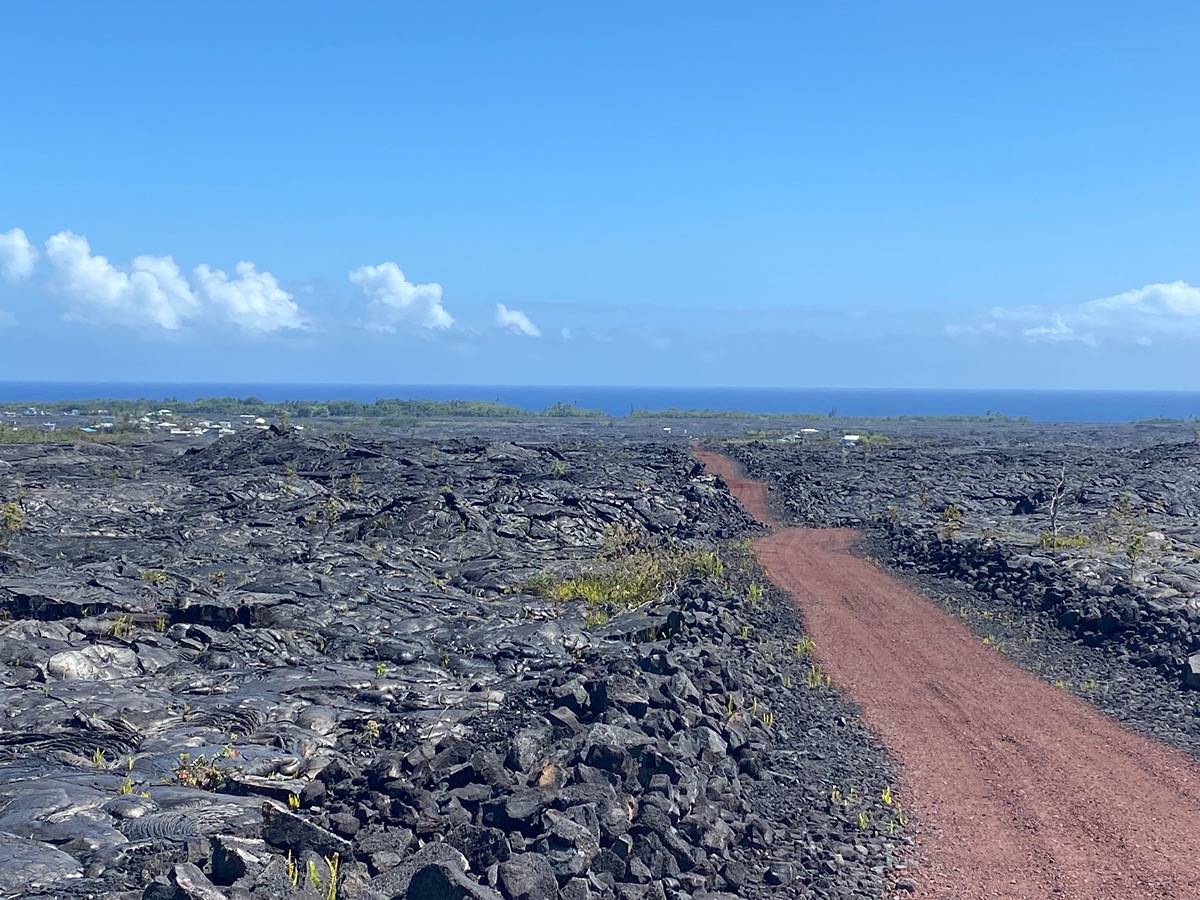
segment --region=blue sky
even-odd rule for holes
[[[1189,3],[605,3],[281,4],[25,4],[8,8],[0,35],[0,379],[974,387],[1200,388],[1200,102],[1194,51],[1200,7]]]

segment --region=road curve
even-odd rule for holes
[[[816,644],[817,661],[840,688],[861,706],[864,717],[901,766],[904,795],[919,824],[916,896],[930,900],[1189,900],[1200,897],[1200,767],[1181,753],[1124,729],[1085,703],[1023,671],[985,645],[960,622],[898,580],[848,552],[856,533],[840,529],[778,528],[755,542],[755,553],[771,579],[792,595]],[[766,512],[765,488],[744,478],[729,458],[696,450],[708,470],[720,474],[753,515]]]

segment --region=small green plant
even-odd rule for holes
[[[323,882],[319,868],[315,860],[310,858],[307,865],[307,883],[316,891],[320,891]]]
[[[756,582],[752,582],[748,587],[747,596],[748,600],[752,606],[757,606],[762,600],[764,596],[764,590],[762,585]]]
[[[584,623],[586,628],[591,629],[602,627],[610,622],[610,615],[605,609],[594,609],[589,611],[585,617]]]
[[[740,636],[744,639],[749,639],[752,633],[752,629],[750,625],[744,623],[739,630]]]
[[[101,769],[107,768],[107,762],[105,754],[102,748],[96,748],[93,753],[92,758],[93,767]]]
[[[122,796],[132,795],[134,792],[134,784],[131,777],[127,776],[122,782],[118,788],[118,794]]]
[[[550,472],[553,476],[561,478],[567,473],[567,467],[564,461],[556,458],[552,462],[550,468]]]
[[[793,650],[796,656],[801,657],[810,655],[815,649],[815,643],[810,636],[806,635],[794,643]]]
[[[832,680],[830,676],[822,672],[820,668],[815,664],[810,664],[806,679],[807,686],[811,689],[827,688],[831,686]]]
[[[139,579],[145,583],[156,586],[160,586],[166,584],[168,580],[167,574],[161,570],[149,569],[144,569],[139,571]]]
[[[330,495],[323,504],[322,509],[322,514],[326,522],[330,525],[336,524],[339,521],[342,509],[342,502],[334,495]]]
[[[1052,684],[1056,689],[1063,690],[1067,689],[1067,683],[1062,679],[1058,679]]]
[[[299,884],[299,870],[291,851],[289,849],[286,860],[286,872],[288,880],[294,890],[298,888]]]
[[[329,880],[325,894],[325,900],[337,900],[340,863],[340,857],[339,853],[335,852],[330,856],[323,857],[329,873]]]
[[[364,726],[364,733],[369,742],[373,743],[378,741],[381,736],[382,730],[379,722],[374,719],[368,719]]]
[[[351,474],[348,480],[348,486],[350,494],[356,497],[360,494],[363,484],[362,478],[356,472]]]
[[[714,551],[699,551],[688,556],[685,561],[685,568],[688,573],[699,575],[716,580],[723,578],[724,574],[724,564],[719,554]]]
[[[117,639],[124,639],[130,637],[134,632],[134,627],[132,617],[126,614],[123,614],[118,616],[111,626],[110,632],[111,636]]]
[[[859,811],[857,818],[857,826],[859,830],[867,830],[870,823],[868,815],[865,811]]]
[[[10,501],[0,506],[0,530],[9,534],[15,534],[25,529],[26,520],[24,512],[18,503]]]
[[[384,678],[388,673],[388,667],[382,660],[376,664],[374,671],[377,678]]]
[[[181,752],[179,756],[179,763],[173,773],[176,782],[182,785],[210,791],[216,791],[223,785],[226,779],[225,773],[204,755],[199,755],[193,758],[186,752]]]
[[[952,537],[960,531],[962,526],[963,514],[962,510],[956,505],[950,504],[944,508],[941,515],[943,532],[946,537]]]
[[[1083,533],[1071,534],[1062,534],[1056,535],[1051,532],[1043,532],[1039,537],[1039,546],[1043,549],[1051,550],[1056,549],[1075,549],[1087,547],[1090,543],[1089,537]]]
[[[298,795],[290,792],[287,799],[288,807],[293,810],[298,810],[300,807],[300,799]]]
[[[167,619],[161,615],[156,618],[154,625],[155,631],[159,633],[164,633],[167,627]]]
[[[892,806],[894,799],[892,788],[890,785],[884,787],[881,792],[881,802],[886,806]]]

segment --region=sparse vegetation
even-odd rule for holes
[[[212,791],[218,790],[224,783],[226,779],[225,773],[204,755],[199,755],[193,758],[186,751],[179,754],[179,762],[173,773],[175,781],[182,785]]]
[[[697,574],[712,578],[721,578],[724,572],[723,561],[715,551],[682,552],[639,550],[602,561],[583,573],[562,579],[546,572],[529,580],[525,587],[534,593],[561,603],[582,599],[590,609],[603,611],[608,614],[635,609],[662,596],[677,582],[688,575]]]
[[[950,504],[944,508],[941,514],[943,536],[953,537],[961,530],[963,518],[963,512],[956,504]]]
[[[809,668],[806,679],[807,686],[811,689],[827,688],[832,686],[832,677],[826,674],[814,663]]]
[[[7,534],[14,534],[24,530],[26,523],[25,513],[18,503],[10,501],[0,506],[0,530]]]
[[[150,585],[159,586],[166,584],[168,580],[167,574],[161,570],[149,569],[144,569],[139,572],[140,580]]]
[[[1089,546],[1090,540],[1088,536],[1082,533],[1070,534],[1056,534],[1052,532],[1044,532],[1039,537],[1039,546],[1043,549],[1051,550],[1056,549],[1076,549]]]
[[[134,632],[134,624],[131,616],[127,614],[120,614],[113,623],[110,630],[111,636],[117,639],[125,639],[132,636]]]

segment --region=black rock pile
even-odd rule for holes
[[[582,570],[631,539],[655,552],[714,546],[753,527],[725,490],[680,449],[656,445],[429,442],[316,437],[277,428],[176,454],[163,446],[0,446],[0,615],[0,896],[201,898],[238,897],[534,897],[880,896],[903,832],[884,757],[805,659],[796,620],[741,554],[725,549],[726,563],[680,578],[650,604],[598,619],[583,601],[551,601],[528,590],[529,581]]]

